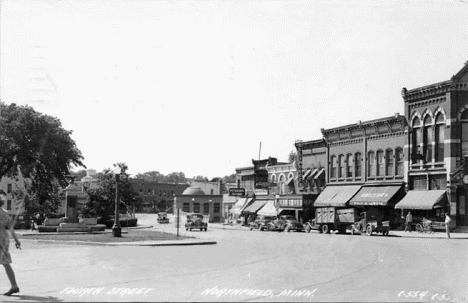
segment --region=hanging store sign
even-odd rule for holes
[[[268,195],[268,190],[266,189],[255,189],[254,192],[255,195],[258,196],[264,196]]]
[[[245,188],[230,188],[229,191],[229,195],[232,196],[245,196]]]

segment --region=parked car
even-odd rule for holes
[[[20,214],[22,215],[10,215],[11,219],[14,223],[14,229],[29,229],[31,226],[32,216],[28,215],[24,215]]]
[[[276,219],[268,223],[267,228],[268,230],[273,231],[273,230],[280,231],[286,231],[288,232],[292,230],[299,231],[303,231],[304,229],[303,224],[297,220],[294,216],[290,215],[281,215]]]
[[[161,224],[169,223],[169,218],[167,217],[167,213],[165,212],[159,212],[158,215],[157,221],[160,225]]]
[[[207,231],[208,223],[207,223],[204,215],[199,213],[192,213],[187,215],[187,220],[185,224],[185,227],[188,232],[188,230],[192,231],[192,229],[200,229],[200,231]]]
[[[252,222],[250,222],[249,227],[250,225],[250,230],[257,229],[258,229],[261,231],[262,231],[268,228],[267,227],[268,223],[278,218],[275,216],[259,216]]]

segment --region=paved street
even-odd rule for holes
[[[436,301],[463,302],[468,298],[468,261],[466,257],[468,239],[433,239],[371,236],[325,235],[314,232],[309,234],[250,231],[246,229],[222,229],[222,225],[211,224],[207,232],[181,230],[181,234],[187,234],[218,241],[217,245],[157,247],[125,247],[46,244],[23,240],[23,250],[11,251],[21,291],[20,295],[7,299],[15,301],[294,301],[413,302]],[[176,230],[172,220],[170,225],[153,224],[155,230]],[[1,275],[1,285],[7,290],[7,277]],[[151,223],[152,217],[141,218],[141,223]]]

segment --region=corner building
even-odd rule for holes
[[[468,226],[468,218],[466,210],[466,186],[463,182],[463,177],[466,173],[464,157],[468,156],[468,61],[463,68],[449,80],[442,82],[408,90],[403,87],[402,94],[405,106],[405,116],[409,125],[409,133],[408,140],[405,145],[406,153],[410,155],[407,178],[409,194],[411,191],[415,197],[422,195],[424,191],[439,191],[447,193],[449,206],[446,210],[442,208],[436,214],[442,218],[445,210],[449,212],[456,226]]]

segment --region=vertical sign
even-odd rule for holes
[[[466,213],[466,206],[465,202],[466,204],[465,196],[460,196],[459,199],[459,215],[465,215]]]
[[[298,186],[299,190],[302,190],[303,186],[303,180],[302,175],[303,177],[303,169],[302,171],[303,163],[302,162],[303,158],[302,154],[303,148],[302,143],[299,143],[297,147],[298,168]]]

